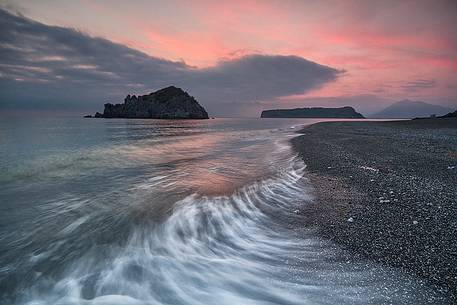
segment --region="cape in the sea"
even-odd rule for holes
[[[347,106],[346,107],[336,108],[327,108],[321,107],[303,108],[287,109],[265,110],[261,112],[261,118],[358,118],[363,119],[364,117],[360,113],[356,112],[354,108]]]

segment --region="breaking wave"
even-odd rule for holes
[[[190,134],[172,127],[177,122],[95,121],[84,134],[95,133],[95,147],[84,145],[74,153],[57,151],[57,158],[44,153],[25,166],[34,175],[23,175],[7,164],[11,170],[0,193],[5,200],[0,212],[0,256],[2,263],[0,270],[0,303],[37,305],[58,304],[123,304],[426,304],[434,300],[433,292],[417,280],[390,269],[353,258],[330,243],[317,238],[314,229],[306,226],[301,209],[313,201],[304,165],[300,159],[292,155],[287,140],[291,123],[282,121],[286,129],[277,129],[278,121],[265,120],[266,127],[259,128],[259,121],[211,120],[207,122],[182,122]],[[70,165],[54,168],[54,159]],[[151,137],[150,133],[168,136]],[[63,147],[58,140],[55,147]],[[72,128],[81,128],[80,122]],[[121,142],[112,142],[123,137]]]
[[[303,177],[304,165],[295,158],[277,177],[254,183],[238,190],[229,196],[202,196],[194,194],[176,202],[166,218],[159,223],[145,221],[135,225],[125,244],[100,251],[96,246],[57,275],[42,277],[37,274],[33,285],[20,297],[20,303],[37,305],[46,304],[370,304],[382,304],[387,298],[405,303],[412,299],[417,304],[414,281],[394,275],[393,271],[383,270],[366,263],[342,262],[338,251],[329,244],[314,238],[311,230],[298,230],[288,225],[300,220],[297,210],[312,199],[307,195],[308,183]],[[88,219],[82,218],[66,227],[62,234],[69,234]],[[34,257],[35,262],[45,257]],[[386,289],[392,290],[386,295]]]

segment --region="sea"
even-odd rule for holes
[[[8,117],[0,120],[0,304],[92,304],[96,305],[183,304],[437,304],[436,292],[420,280],[396,270],[355,257],[328,241],[319,238],[315,228],[305,226],[300,209],[314,201],[312,186],[306,176],[306,166],[291,148],[289,141],[304,126],[319,121],[314,119],[242,119],[220,118],[205,120],[88,119],[72,117]]]

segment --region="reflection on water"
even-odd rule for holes
[[[390,270],[366,263],[343,260],[344,254],[333,246],[316,238],[311,229],[289,226],[301,219],[294,211],[311,200],[303,164],[292,155],[287,140],[293,135],[291,126],[308,123],[314,120],[242,119],[222,119],[199,121],[42,119],[23,122],[1,121],[0,180],[0,229],[0,292],[5,304],[245,304],[421,304],[434,299],[434,294],[419,282]]]

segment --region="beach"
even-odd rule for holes
[[[389,266],[398,267],[432,285],[455,299],[457,290],[457,119],[450,118],[384,122],[324,122],[308,126],[301,130],[302,135],[292,139],[292,144],[307,166],[305,174],[310,180],[314,188],[313,192],[314,200],[312,204],[304,204],[300,211],[303,222],[298,224],[317,228],[319,235],[334,242],[357,257],[366,258]]]

